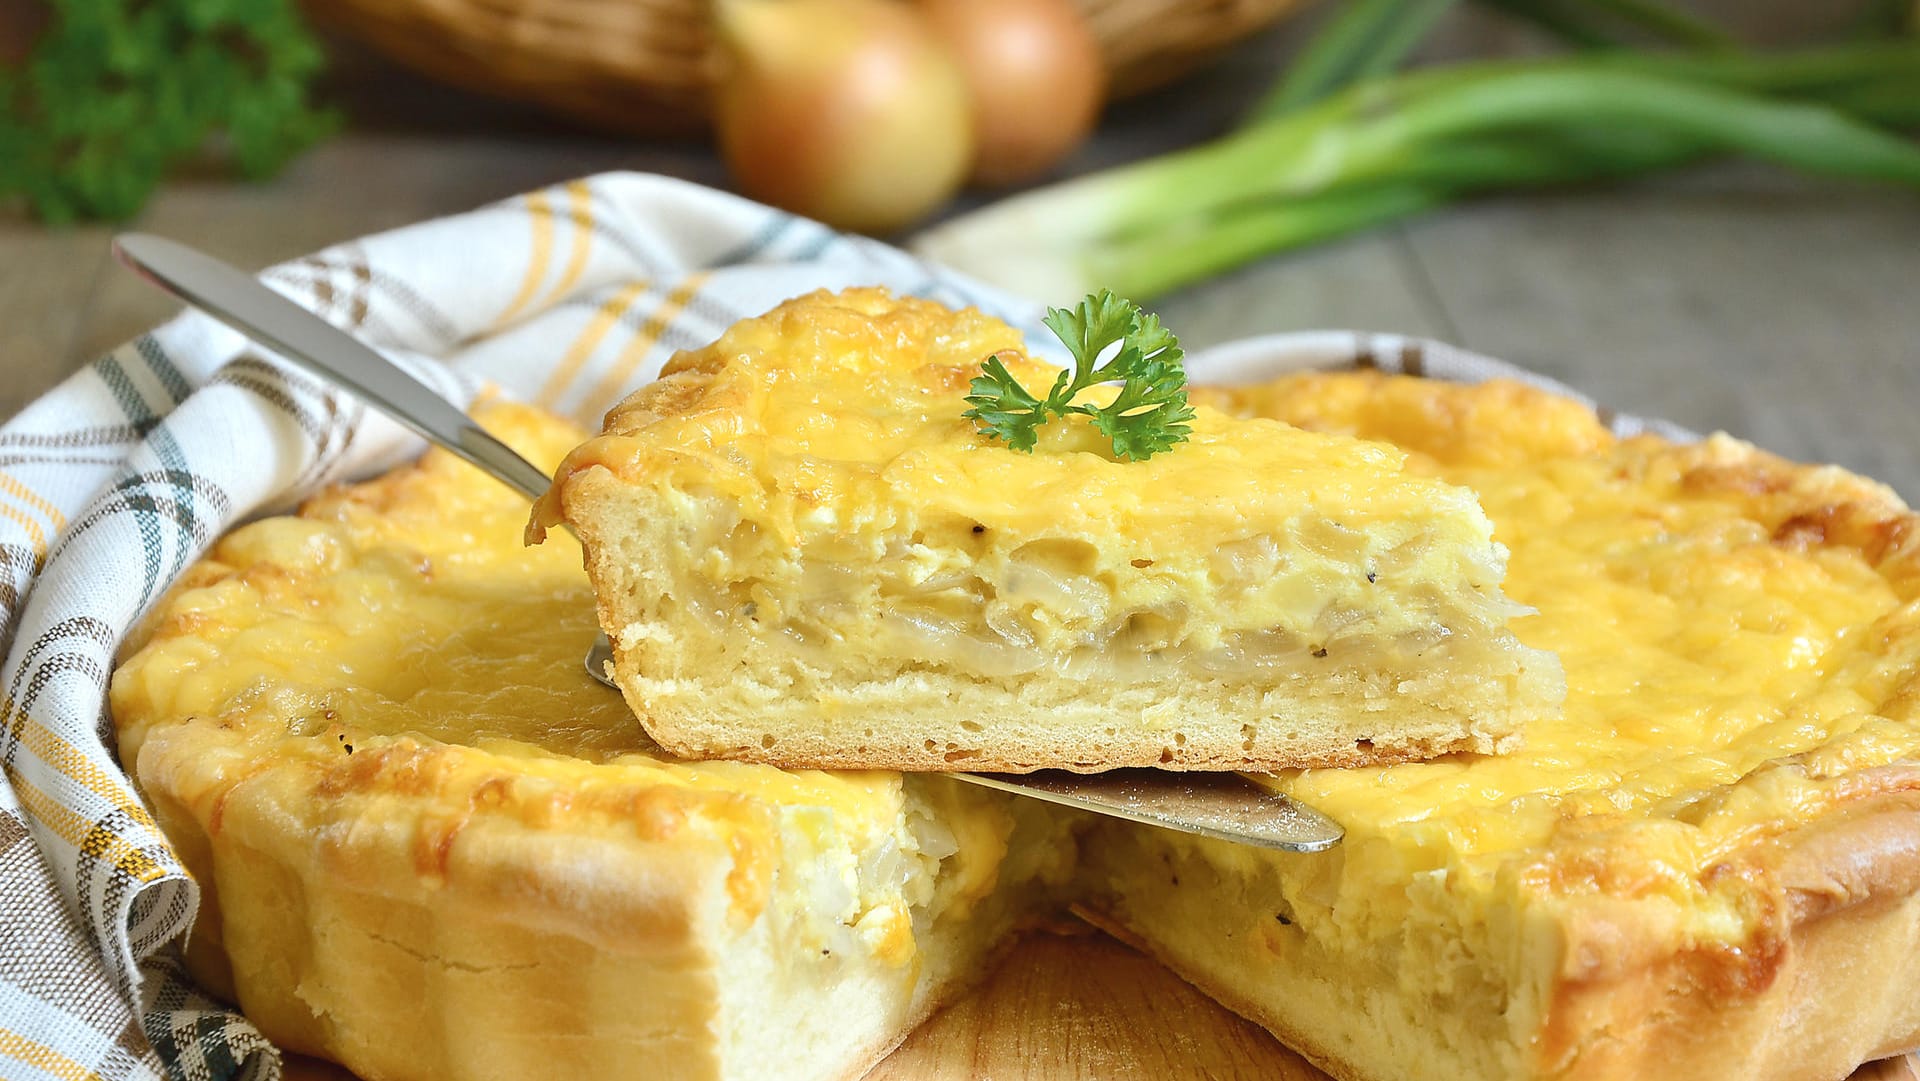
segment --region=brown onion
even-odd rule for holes
[[[972,178],[983,185],[1006,185],[1032,179],[1052,169],[1083,141],[1094,126],[1105,95],[1106,78],[1098,44],[1074,0],[918,0],[935,31],[959,57],[972,99],[976,148]]]
[[[716,7],[717,25],[729,62],[716,98],[716,124],[721,151],[742,190],[753,197],[843,228],[883,232],[905,226],[943,203],[962,183],[972,152],[969,102],[958,65],[914,9],[886,0],[724,0]]]

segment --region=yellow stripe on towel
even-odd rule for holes
[[[527,210],[532,221],[533,233],[528,268],[519,291],[493,322],[496,327],[506,324],[533,299],[541,283],[545,278],[551,261],[554,237],[553,208],[547,191],[531,192],[526,198]]]
[[[68,1081],[93,1081],[101,1076],[50,1047],[0,1027],[0,1057],[14,1060],[48,1075]]]
[[[552,408],[577,376],[587,359],[606,337],[618,320],[632,305],[648,286],[646,282],[635,282],[621,288],[600,305],[585,329],[568,348],[533,400],[544,408]]]
[[[564,297],[577,284],[585,269],[593,246],[594,226],[591,189],[584,180],[575,180],[565,185],[568,205],[568,219],[573,227],[572,244],[568,262],[553,292],[555,297]]]
[[[630,379],[642,360],[712,275],[704,271],[691,274],[677,287],[666,295],[659,307],[647,319],[575,414],[582,424],[592,425]]]

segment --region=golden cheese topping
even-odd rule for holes
[[[1915,782],[1911,771],[1885,768],[1920,756],[1920,527],[1888,489],[1837,470],[1793,466],[1723,436],[1681,447],[1650,436],[1617,441],[1579,404],[1509,383],[1464,388],[1372,373],[1307,375],[1208,396],[1223,407],[1398,443],[1409,452],[1410,469],[1474,488],[1511,553],[1507,587],[1512,598],[1537,610],[1512,625],[1523,642],[1559,653],[1568,683],[1564,715],[1529,721],[1517,753],[1358,769],[1300,771],[1274,780],[1348,826],[1336,888],[1294,882],[1349,924],[1397,918],[1414,899],[1406,884],[1437,873],[1455,901],[1527,884],[1561,893],[1670,899],[1691,935],[1739,937],[1756,902],[1737,877],[1710,870],[1730,852],[1800,823],[1836,801]]]
[[[148,627],[149,644],[122,667],[115,681],[116,711],[137,744],[141,717],[200,718],[305,737],[331,728],[362,749],[396,736],[415,735],[511,755],[564,756],[585,765],[616,763],[662,784],[723,788],[774,800],[857,806],[872,790],[888,788],[891,775],[796,773],[733,763],[683,763],[662,754],[647,739],[618,695],[586,676],[581,659],[597,631],[592,596],[570,537],[531,550],[522,544],[525,500],[437,450],[421,464],[366,486],[335,491],[310,502],[298,516],[269,518],[238,529],[220,542]],[[484,415],[486,424],[537,462],[553,463],[582,437],[571,425],[532,410],[500,405]]]
[[[1498,597],[1501,555],[1471,491],[1405,470],[1405,454],[1392,446],[1199,408],[1189,441],[1143,461],[1119,461],[1083,417],[1044,425],[1035,454],[1017,452],[977,431],[962,400],[983,359],[995,354],[1028,386],[1050,386],[1057,370],[1027,357],[1017,331],[986,315],[868,289],[804,297],[734,326],[713,345],[677,357],[661,380],[609,413],[605,434],[570,454],[539,516],[546,525],[562,520],[566,478],[599,467],[648,492],[684,526],[693,565],[675,570],[706,581],[711,600],[695,608],[741,612],[763,623],[807,622],[795,637],[824,636],[853,651],[887,630],[859,622],[876,608],[912,609],[912,623],[933,638],[985,610],[984,624],[960,627],[981,649],[1100,650],[1119,635],[1149,650],[1235,651],[1228,634],[1277,631],[1302,652],[1336,638],[1393,639],[1501,626],[1510,610]],[[982,662],[983,675],[1018,669],[1020,661]],[[820,609],[852,600],[844,619]]]
[[[1474,489],[1512,553],[1508,590],[1536,611],[1512,624],[1527,645],[1557,651],[1568,673],[1565,714],[1527,723],[1523,749],[1505,755],[1281,775],[1272,782],[1340,819],[1349,839],[1328,855],[1291,859],[1279,885],[1298,925],[1322,934],[1381,936],[1417,906],[1446,905],[1485,925],[1515,892],[1636,899],[1669,909],[1676,938],[1727,941],[1751,933],[1760,899],[1742,876],[1713,871],[1728,854],[1812,818],[1839,801],[1914,783],[1920,751],[1920,526],[1888,490],[1840,471],[1793,466],[1721,437],[1693,446],[1611,437],[1582,406],[1516,385],[1457,387],[1364,373],[1294,376],[1263,387],[1199,394],[1220,406],[1400,444],[1409,471]],[[583,675],[579,655],[594,631],[593,602],[571,539],[521,548],[524,503],[459,462],[433,453],[420,466],[312,501],[299,516],[261,520],[229,534],[153,615],[112,685],[122,756],[217,825],[220,801],[260,771],[295,768],[306,800],[367,796],[447,801],[461,815],[494,800],[527,817],[598,815],[667,831],[692,818],[737,839],[739,899],[766,896],[767,807],[821,808],[818,828],[868,838],[899,828],[901,792],[897,774],[790,772],[753,764],[673,762],[650,745],[618,697]],[[484,419],[535,461],[555,462],[580,433],[529,410],[501,407]],[[992,814],[954,827],[993,832]],[[874,912],[890,912],[899,899],[868,898]]]
[[[563,535],[540,549],[524,547],[525,499],[437,450],[415,467],[313,499],[298,516],[263,519],[228,534],[153,614],[112,682],[111,703],[125,763],[193,801],[213,829],[228,792],[263,771],[278,771],[308,806],[395,800],[395,813],[460,821],[489,809],[537,824],[566,817],[583,826],[673,835],[688,824],[732,850],[736,899],[750,910],[764,900],[779,808],[801,808],[794,822],[817,827],[812,842],[861,847],[901,830],[903,798],[898,774],[794,771],[730,762],[688,763],[667,757],[648,740],[618,694],[587,677],[581,660],[598,627],[578,547]],[[522,407],[496,406],[481,414],[482,422],[537,463],[553,464],[584,435],[553,417]],[[445,844],[422,848],[422,873],[445,856]]]

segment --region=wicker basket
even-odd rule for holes
[[[305,0],[316,20],[363,40],[398,61],[434,77],[476,91],[537,102],[597,126],[644,134],[687,133],[704,128],[709,88],[715,69],[708,14],[711,0]],[[1116,98],[1149,90],[1187,71],[1214,52],[1303,5],[1304,0],[1079,0],[1103,48]]]

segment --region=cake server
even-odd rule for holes
[[[545,493],[551,477],[483,429],[458,408],[369,347],[236,268],[178,242],[143,234],[123,234],[113,241],[115,257],[157,287],[268,348],[287,361],[339,387],[533,500]],[[1014,774],[947,773],[957,779],[1090,812],[1237,843],[1297,852],[1321,851],[1340,842],[1342,827],[1319,811],[1239,774],[1131,769],[1084,775],[1061,771]],[[618,689],[608,674],[612,650],[603,634],[587,653],[585,669],[594,679]]]

